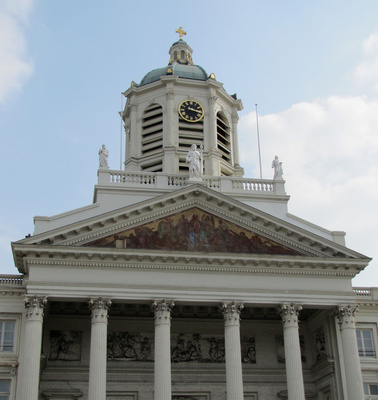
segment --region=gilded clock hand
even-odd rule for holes
[[[188,111],[189,110],[193,111],[197,113],[202,113],[202,111],[201,110],[197,110],[190,107],[188,107]]]

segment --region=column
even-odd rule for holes
[[[138,140],[137,133],[138,135],[137,124],[137,113],[138,105],[136,104],[131,104],[130,109],[131,109],[130,116],[130,129],[131,131],[130,136],[131,134],[130,141],[130,157],[135,158],[139,157],[138,148]]]
[[[151,305],[153,311],[155,316],[155,331],[154,372],[154,400],[171,400],[171,352],[170,337],[171,315],[170,317],[171,310],[174,306],[174,301],[158,300],[154,300]]]
[[[214,95],[212,95],[208,98],[209,106],[209,132],[208,139],[209,137],[208,147],[209,145],[208,150],[209,152],[214,149],[217,149],[217,137],[216,122],[216,118],[215,105],[218,99],[218,97]]]
[[[167,107],[166,112],[167,119],[166,120],[166,124],[167,131],[166,129],[164,140],[165,140],[164,147],[171,147],[175,146],[174,130],[173,126],[174,114],[174,93],[172,89],[166,92]]]
[[[25,323],[24,340],[22,350],[22,354],[17,383],[17,399],[28,400],[38,400],[39,396],[40,366],[43,321],[44,309],[48,298],[40,296],[26,296],[24,301],[26,310],[25,313]]]
[[[279,311],[282,319],[284,338],[284,345],[286,370],[288,394],[288,400],[305,400],[304,384],[303,379],[299,333],[298,317],[299,313],[302,309],[302,305],[290,304],[281,304]]]
[[[95,298],[89,299],[89,307],[92,312],[91,319],[91,331],[90,354],[89,381],[88,400],[106,400],[106,375],[107,353],[107,334],[108,312],[111,305],[111,299]]]
[[[346,381],[347,395],[347,400],[357,400],[364,398],[363,386],[361,370],[356,336],[355,315],[358,310],[358,306],[347,305],[345,306],[339,306],[336,313],[339,323],[343,353],[345,374]]]
[[[233,153],[233,157],[234,167],[240,167],[239,152],[238,130],[238,124],[239,118],[238,114],[235,110],[232,114],[232,137]]]
[[[242,364],[240,338],[240,313],[243,308],[243,303],[227,302],[222,302],[221,309],[224,317],[225,337],[225,348],[226,370],[226,380],[227,400],[243,400],[243,387]]]

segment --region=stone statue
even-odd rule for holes
[[[272,168],[274,168],[274,173],[273,180],[283,180],[283,175],[282,162],[280,162],[278,156],[275,156],[274,160],[272,162]]]
[[[186,158],[186,162],[189,166],[189,178],[201,178],[202,174],[202,152],[197,151],[197,145],[193,144],[190,151],[188,151]]]
[[[109,168],[108,163],[109,152],[105,145],[104,143],[99,151],[99,168]]]

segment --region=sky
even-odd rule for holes
[[[346,244],[350,248],[372,258],[371,264],[352,281],[355,287],[378,286],[378,2],[374,0],[233,0],[192,0],[188,3],[150,0],[0,0],[0,133],[2,141],[0,215],[0,273],[15,274],[10,244],[33,232],[33,216],[38,215],[50,216],[93,203],[93,186],[97,183],[98,150],[104,142],[110,153],[110,169],[120,169],[120,139],[121,123],[118,112],[124,104],[121,93],[127,89],[132,81],[139,82],[148,71],[168,65],[168,49],[179,37],[174,31],[182,25],[187,34],[184,38],[192,48],[194,62],[216,76],[229,94],[237,93],[244,106],[239,122],[241,161],[246,177],[258,178],[260,174],[257,142],[256,109],[257,104],[261,150],[262,178],[272,179],[271,162],[276,154],[282,162],[287,193],[291,196],[289,203],[290,213],[332,231],[347,231]]]

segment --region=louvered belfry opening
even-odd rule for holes
[[[142,123],[142,133],[141,150],[142,156],[145,160],[142,167],[144,171],[157,172],[162,171],[162,161],[163,139],[163,108],[159,104],[153,103],[146,108],[143,114]],[[155,157],[160,153],[161,157]]]
[[[223,113],[219,112],[217,114],[217,146],[219,151],[220,149],[222,159],[231,164],[231,146],[230,127],[228,121],[226,117]]]

